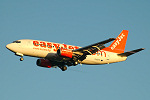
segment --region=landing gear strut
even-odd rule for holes
[[[63,71],[67,70],[67,67],[65,66],[59,66],[59,68]]]
[[[23,58],[24,55],[21,53],[17,52],[14,54],[21,57],[20,60],[21,61],[25,60]]]

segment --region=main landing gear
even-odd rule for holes
[[[67,67],[65,66],[58,66],[62,71],[66,71],[67,69]]]
[[[74,66],[78,65],[78,61],[74,62],[73,63]]]

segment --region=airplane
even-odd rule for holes
[[[130,51],[125,52],[125,48],[128,35],[128,30],[123,30],[119,35],[117,38],[110,38],[106,40],[90,45],[83,47],[76,46],[70,45],[51,42],[49,42],[38,40],[24,39],[18,40],[6,45],[6,48],[15,53],[15,55],[20,56],[20,61],[22,61],[24,60],[23,56],[37,57],[38,58],[36,62],[37,66],[48,68],[54,68],[58,67],[63,71],[67,70],[67,67],[65,66],[75,66],[79,64],[94,65],[98,65],[107,64],[125,61],[127,58],[129,56],[140,51],[144,50],[146,48],[142,48]],[[110,42],[113,41],[111,45],[107,47],[106,47],[103,45]]]

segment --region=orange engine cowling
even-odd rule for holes
[[[38,67],[39,66],[42,67],[51,68],[52,66],[51,62],[49,60],[45,59],[38,59],[36,63]]]
[[[58,55],[61,56],[72,58],[73,54],[72,50],[66,49],[58,49],[57,52]]]

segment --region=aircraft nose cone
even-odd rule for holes
[[[7,44],[6,47],[6,48],[10,50],[11,48],[11,44]]]

